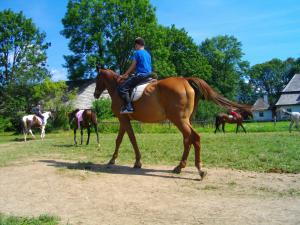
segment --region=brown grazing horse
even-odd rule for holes
[[[86,144],[87,145],[89,144],[90,134],[90,126],[93,125],[96,133],[97,139],[98,147],[100,147],[99,140],[98,129],[97,124],[97,117],[95,113],[90,109],[88,109],[82,110],[82,121],[78,123],[78,119],[76,115],[76,114],[81,110],[77,109],[68,114],[69,118],[69,124],[73,126],[74,126],[74,144],[77,145],[76,137],[76,133],[77,129],[79,129],[78,125],[80,125],[81,139],[81,146],[83,142],[83,129],[86,128],[87,128],[88,136]]]
[[[141,168],[141,156],[132,127],[130,121],[135,120],[148,123],[152,123],[169,120],[179,129],[183,136],[184,151],[180,163],[172,172],[180,173],[181,169],[185,167],[190,149],[191,145],[194,145],[195,155],[195,165],[198,170],[201,180],[207,173],[201,169],[200,148],[200,137],[192,127],[190,122],[192,114],[200,98],[210,100],[223,107],[230,108],[245,108],[245,106],[231,101],[223,97],[217,93],[203,80],[196,78],[192,78],[172,77],[154,82],[148,85],[145,89],[141,98],[133,103],[134,109],[134,114],[120,114],[120,110],[123,102],[119,96],[116,89],[118,85],[117,81],[119,76],[114,71],[110,70],[101,69],[97,67],[98,77],[97,75],[96,86],[94,94],[95,98],[99,98],[103,91],[107,89],[112,101],[112,110],[118,119],[120,124],[118,135],[116,139],[116,143],[115,150],[109,164],[114,164],[119,152],[119,148],[125,132],[127,132],[135,153],[135,168]]]
[[[222,125],[222,130],[225,134],[225,123],[236,124],[237,124],[236,129],[236,134],[238,131],[239,127],[242,127],[243,130],[246,134],[246,130],[242,124],[244,119],[252,118],[252,113],[250,108],[246,111],[242,111],[238,113],[239,117],[237,118],[232,116],[225,113],[221,113],[216,116],[215,123],[215,128],[216,126],[214,133],[215,133],[218,131],[216,130],[221,131],[219,127]]]

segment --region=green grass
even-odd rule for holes
[[[286,132],[262,132],[241,134],[229,133],[225,134],[201,133],[202,155],[203,163],[205,167],[221,167],[264,172],[272,171],[277,172],[287,172],[300,173],[300,146],[299,148],[300,132],[290,133]],[[0,166],[8,165],[14,161],[26,158],[39,157],[43,157],[67,159],[85,162],[100,163],[107,163],[111,156],[114,150],[116,134],[100,134],[101,149],[99,151],[95,142],[95,134],[91,135],[91,142],[89,146],[73,146],[73,135],[71,131],[67,132],[52,133],[47,135],[44,141],[38,139],[29,141],[26,143],[22,142],[22,135],[17,135],[7,134],[0,136]],[[181,157],[183,149],[181,134],[177,133],[160,133],[136,134],[137,140],[141,151],[143,164],[153,165],[154,164],[175,166]],[[121,146],[118,162],[120,164],[133,164],[134,160],[134,155],[132,147],[126,135]],[[191,149],[188,166],[193,166],[194,153]]]
[[[0,213],[0,225],[57,225],[59,224],[58,220],[59,221],[56,217],[46,215],[42,215],[36,218],[34,217],[25,217],[7,216],[5,215]]]

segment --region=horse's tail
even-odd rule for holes
[[[190,77],[192,78],[186,78],[189,83],[195,91],[196,95],[197,102],[194,103],[198,103],[199,99],[202,98],[206,100],[211,101],[220,106],[229,110],[232,108],[237,109],[251,113],[251,106],[243,104],[240,104],[229,100],[215,91],[203,80],[198,78]],[[197,105],[193,106],[197,108]]]

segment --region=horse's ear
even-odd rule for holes
[[[101,68],[101,67],[98,63],[96,66],[96,71],[99,72],[99,71]]]

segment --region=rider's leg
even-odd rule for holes
[[[131,106],[131,101],[129,93],[130,89],[134,88],[136,86],[140,83],[147,79],[148,79],[149,76],[145,76],[137,74],[130,77],[123,83],[117,89],[120,96],[124,101],[125,105],[124,109],[125,108],[128,111],[133,111],[132,104]]]

